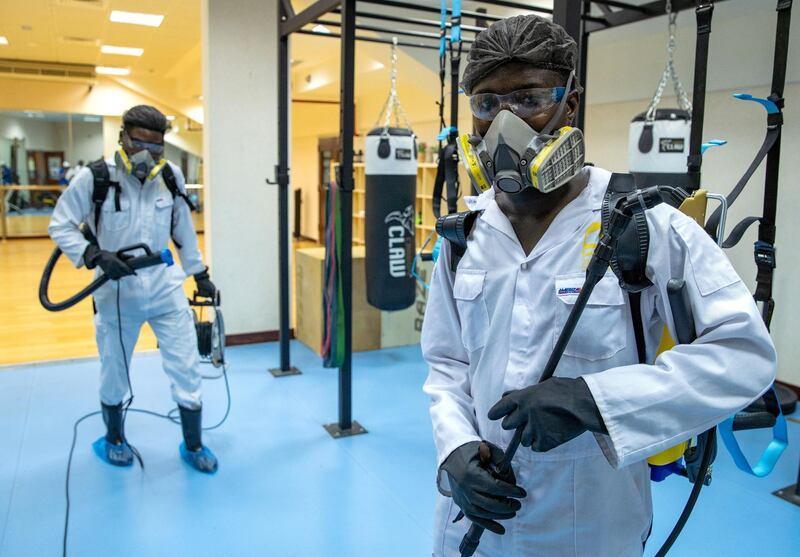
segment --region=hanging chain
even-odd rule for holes
[[[678,75],[674,62],[674,55],[676,48],[677,12],[673,11],[672,0],[666,0],[666,12],[668,16],[668,43],[667,47],[668,59],[656,90],[646,113],[645,121],[649,123],[654,122],[657,107],[660,103],[668,80],[672,80],[674,92],[679,104],[679,108],[686,111],[691,115],[692,105]]]
[[[384,117],[383,126],[383,136],[388,136],[388,132],[393,116],[394,118],[395,127],[399,127],[401,118],[406,126],[410,131],[411,127],[408,118],[397,96],[397,49],[398,41],[397,37],[392,37],[391,54],[390,90],[389,95],[382,108],[374,127],[378,127],[380,121],[382,116]]]

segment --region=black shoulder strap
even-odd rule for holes
[[[162,168],[161,173],[165,183],[173,198],[173,200],[179,197],[183,199],[190,209],[192,211],[197,211],[196,207],[185,193],[178,187],[176,178],[170,164],[166,163]],[[180,250],[183,246],[174,238],[174,217],[170,221],[170,236],[176,247]]]
[[[185,192],[184,192],[178,187],[176,178],[170,164],[166,162],[161,171],[165,183],[173,198],[174,199],[178,197],[182,198],[189,207],[191,211],[197,211],[196,207]]]
[[[645,272],[649,242],[649,233],[644,215],[638,214],[642,219],[634,219],[633,223],[618,241],[616,252],[611,264],[612,270],[620,281],[621,286],[627,290],[639,364],[646,363],[646,347],[641,309],[641,290],[652,283],[645,277]],[[610,211],[620,197],[628,195],[636,190],[633,174],[612,173],[601,208],[601,230],[605,230],[610,217]]]
[[[639,292],[653,284],[646,276],[646,268],[649,245],[649,230],[644,212],[635,213],[632,221],[620,238],[610,265],[612,270],[619,280],[622,287],[629,292]],[[611,211],[619,198],[628,195],[637,190],[633,174],[614,173],[611,177],[604,197],[601,209],[601,230],[605,232],[611,215]]]
[[[107,196],[110,187],[115,187],[115,207],[117,211],[121,210],[120,197],[120,190],[119,183],[115,182],[111,182],[107,165],[103,158],[101,158],[88,164],[93,177],[93,182],[92,201],[94,209],[94,221],[96,234],[99,228],[100,217],[102,213],[102,206]]]
[[[460,261],[463,257],[467,248],[467,240],[475,221],[482,211],[466,211],[458,213],[452,213],[438,218],[435,226],[437,234],[449,242],[451,249],[451,256],[450,261],[451,271],[455,272]]]
[[[634,333],[637,349],[638,360],[640,364],[646,363],[646,347],[643,322],[641,314],[641,292],[629,292],[628,295]]]

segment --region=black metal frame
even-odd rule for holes
[[[415,37],[420,42],[402,41],[398,43],[403,46],[439,50],[438,42],[423,42],[439,38],[437,34],[411,29],[399,30],[358,23],[358,19],[372,19],[415,26],[439,28],[439,22],[426,19],[383,13],[357,11],[357,0],[319,0],[296,15],[289,0],[280,0],[279,5],[278,148],[278,164],[275,171],[275,182],[279,186],[280,298],[280,368],[272,372],[279,376],[298,373],[290,364],[288,191],[290,183],[288,159],[289,62],[288,38],[294,33],[341,39],[340,141],[341,153],[339,175],[342,215],[352,213],[354,120],[355,42],[360,41],[392,44],[386,38],[355,35],[357,30]],[[581,54],[579,74],[581,84],[586,87],[586,63],[588,52],[588,37],[593,32],[664,15],[666,0],[654,0],[638,6],[621,0],[555,0],[554,10],[534,7],[508,0],[485,0],[485,4],[544,14],[552,14],[554,21],[562,25],[578,43]],[[344,218],[342,222],[342,255],[341,262],[345,331],[345,358],[339,373],[339,421],[325,426],[334,439],[366,432],[352,417],[352,219]],[[358,0],[363,4],[379,4],[385,12],[392,9],[411,10],[426,13],[440,13],[434,6],[422,6],[397,0]],[[303,28],[307,25],[316,23],[340,27],[341,33],[317,33]],[[492,22],[503,18],[496,15],[462,10],[462,16]],[[698,0],[672,0],[673,10],[680,11],[696,7]],[[341,22],[334,22],[319,19],[330,13],[340,14]],[[463,31],[478,32],[484,28],[477,25],[462,25]],[[597,6],[602,15],[591,15],[592,6]],[[583,127],[583,110],[577,124]]]

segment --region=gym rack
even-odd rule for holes
[[[298,374],[290,360],[289,188],[291,181],[288,159],[289,143],[288,112],[290,108],[289,39],[293,33],[340,39],[340,154],[339,183],[342,215],[352,214],[353,170],[353,138],[355,134],[355,46],[357,41],[392,44],[390,37],[357,34],[357,31],[409,37],[397,43],[402,47],[438,50],[438,34],[424,29],[440,28],[440,21],[426,18],[424,14],[439,14],[438,2],[424,5],[396,0],[319,0],[296,14],[290,0],[278,0],[278,156],[273,184],[277,184],[279,192],[280,367],[270,370],[277,377]],[[537,13],[562,25],[578,44],[580,55],[578,71],[581,83],[585,88],[589,37],[591,33],[666,15],[666,0],[653,0],[640,4],[617,0],[555,0],[552,9],[528,5],[520,1],[489,0],[479,3],[483,6],[515,11],[501,15],[461,9],[462,19],[474,19],[474,24],[462,24],[461,31],[473,34],[462,39],[469,44],[486,23],[500,20],[518,13]],[[345,217],[342,221],[342,241],[341,267],[344,320],[344,361],[338,372],[338,421],[324,426],[335,439],[366,432],[352,417],[352,220]],[[712,0],[672,0],[673,11],[681,11],[713,4]],[[308,26],[319,25],[339,27],[340,33],[323,33],[312,31]],[[584,127],[584,110],[578,115],[578,127]],[[392,24],[385,28],[363,20]],[[339,21],[321,18],[338,14]],[[397,29],[400,23],[409,27]]]

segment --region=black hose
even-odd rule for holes
[[[62,311],[75,305],[93,293],[105,284],[110,278],[103,273],[99,276],[86,287],[76,294],[61,302],[52,302],[49,298],[48,292],[50,279],[56,264],[62,253],[60,248],[56,247],[46,265],[40,281],[39,292],[39,300],[43,307],[50,311]],[[138,243],[117,251],[116,254],[128,264],[131,269],[136,270],[162,264],[169,266],[175,264],[171,252],[167,248],[154,254],[146,244]],[[130,253],[140,250],[144,251],[145,255],[133,257]]]
[[[67,309],[75,305],[96,291],[108,281],[109,277],[103,274],[98,277],[86,287],[74,295],[61,302],[54,302],[49,299],[48,293],[51,276],[56,264],[62,253],[61,249],[57,247],[53,252],[46,265],[41,278],[39,288],[39,301],[46,310],[55,312]]]
[[[708,436],[708,440],[705,446],[701,463],[700,469],[693,485],[692,490],[685,506],[679,518],[668,537],[657,553],[655,557],[662,557],[666,556],[687,522],[693,510],[705,481],[712,459],[716,442],[716,426],[707,432]]]

